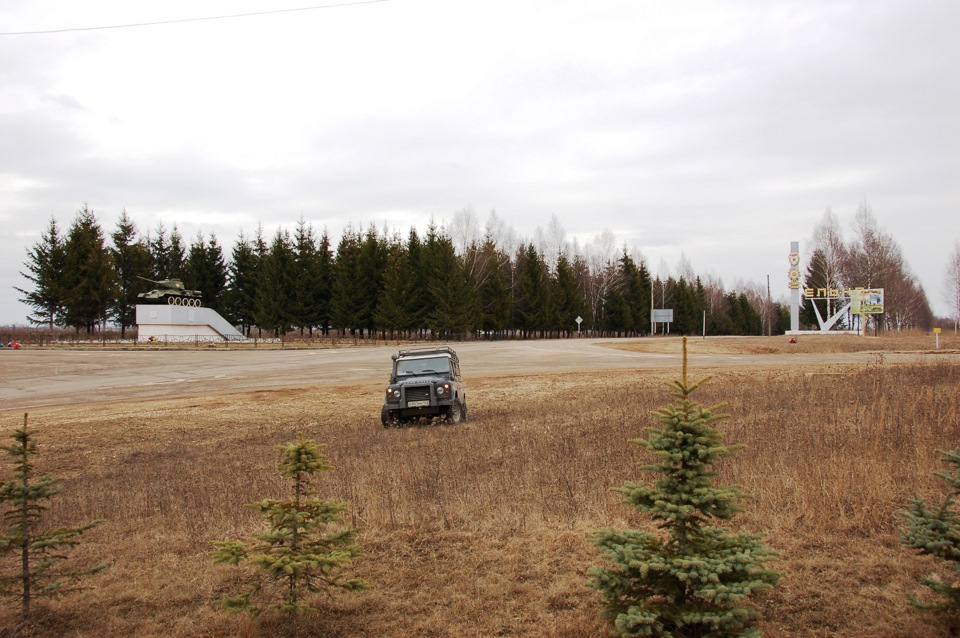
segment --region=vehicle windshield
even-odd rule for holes
[[[396,374],[398,377],[405,376],[413,376],[426,374],[449,373],[449,361],[447,357],[431,357],[429,358],[418,358],[398,360]]]

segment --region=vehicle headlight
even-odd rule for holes
[[[436,390],[437,396],[444,396],[449,394],[450,390],[450,383],[445,383],[437,386]]]
[[[400,388],[390,388],[388,387],[386,391],[386,397],[388,401],[393,400],[400,400],[401,392]]]

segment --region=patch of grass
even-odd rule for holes
[[[790,338],[784,335],[765,337],[701,337],[693,336],[688,339],[689,354],[795,354],[884,353],[937,352],[937,343],[934,334],[916,331],[899,333],[882,333],[879,337],[838,334],[832,335],[803,335],[795,338],[795,343],[790,343]],[[680,354],[681,337],[658,337],[656,338],[624,341],[612,340],[606,343],[608,347],[629,351]],[[942,333],[939,339],[939,350],[945,353],[960,351],[960,335],[951,331]]]

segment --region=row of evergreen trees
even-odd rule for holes
[[[28,320],[35,325],[70,327],[90,332],[115,323],[123,332],[134,324],[138,295],[155,287],[148,280],[181,279],[187,288],[201,291],[203,304],[216,310],[248,335],[255,329],[277,336],[295,330],[305,333],[337,331],[357,335],[381,334],[391,337],[432,334],[456,339],[467,335],[566,336],[580,329],[595,334],[634,336],[651,333],[651,305],[674,309],[674,319],[668,330],[675,333],[754,335],[784,331],[788,324],[787,309],[747,292],[729,293],[696,279],[652,278],[644,262],[637,263],[625,250],[618,257],[600,261],[573,254],[546,255],[530,242],[508,253],[489,236],[456,249],[448,231],[431,224],[423,235],[412,228],[406,238],[374,228],[346,228],[335,250],[325,229],[321,236],[302,218],[292,233],[281,227],[269,242],[260,228],[253,239],[240,235],[227,259],[215,236],[198,235],[188,246],[175,227],[169,231],[161,224],[151,236],[142,237],[124,210],[108,241],[93,211],[84,206],[64,235],[55,218],[29,252],[23,274],[34,288],[17,289],[34,312]]]

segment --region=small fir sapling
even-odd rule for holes
[[[245,564],[258,570],[252,574],[246,591],[234,596],[226,595],[218,602],[228,611],[261,612],[260,601],[268,603],[270,607],[285,612],[316,611],[305,601],[306,595],[337,590],[353,591],[369,588],[364,580],[344,578],[340,572],[360,554],[360,548],[355,542],[355,529],[341,525],[345,503],[316,498],[312,483],[316,474],[334,469],[322,451],[327,446],[299,437],[297,442],[279,446],[280,458],[278,465],[281,476],[291,480],[292,499],[287,500],[267,499],[247,505],[259,512],[270,527],[249,541],[235,540],[215,541],[212,555],[215,562],[233,565]]]
[[[910,501],[908,509],[900,511],[906,525],[901,534],[901,541],[904,546],[916,550],[922,555],[930,555],[947,561],[949,570],[954,573],[954,582],[946,583],[933,576],[924,578],[919,582],[941,598],[940,602],[927,604],[912,596],[908,599],[918,607],[949,614],[957,614],[960,610],[960,521],[954,499],[960,492],[960,450],[941,451],[943,461],[952,467],[952,471],[942,471],[935,474],[948,483],[950,491],[938,505],[928,505],[924,499],[916,498]]]
[[[0,594],[20,600],[22,621],[30,621],[32,600],[36,597],[57,597],[77,589],[81,577],[101,571],[108,565],[104,562],[88,569],[64,569],[62,564],[68,557],[65,552],[77,545],[82,534],[103,521],[97,520],[75,527],[58,527],[51,530],[44,522],[45,502],[63,491],[59,480],[49,475],[35,477],[30,457],[38,452],[33,434],[28,429],[28,415],[24,413],[23,426],[12,434],[13,444],[1,447],[13,458],[13,480],[0,483],[0,503],[3,507],[4,528],[0,538],[0,558],[14,557],[15,567],[0,574]]]
[[[760,614],[743,604],[748,596],[776,584],[781,574],[764,566],[778,555],[764,544],[761,535],[744,532],[731,533],[710,523],[715,520],[729,520],[743,507],[738,503],[744,496],[737,486],[714,485],[711,466],[743,446],[723,445],[723,435],[712,424],[729,416],[718,412],[722,405],[706,407],[689,398],[706,379],[690,385],[687,381],[686,339],[683,340],[683,378],[668,384],[673,390],[674,402],[653,412],[662,426],[647,428],[648,438],[630,440],[655,454],[655,463],[640,468],[660,476],[653,484],[629,481],[616,490],[623,494],[627,503],[651,518],[662,532],[600,530],[593,539],[608,564],[590,569],[591,585],[600,591],[605,603],[603,614],[611,618],[618,636],[716,637],[761,635],[755,624]]]

